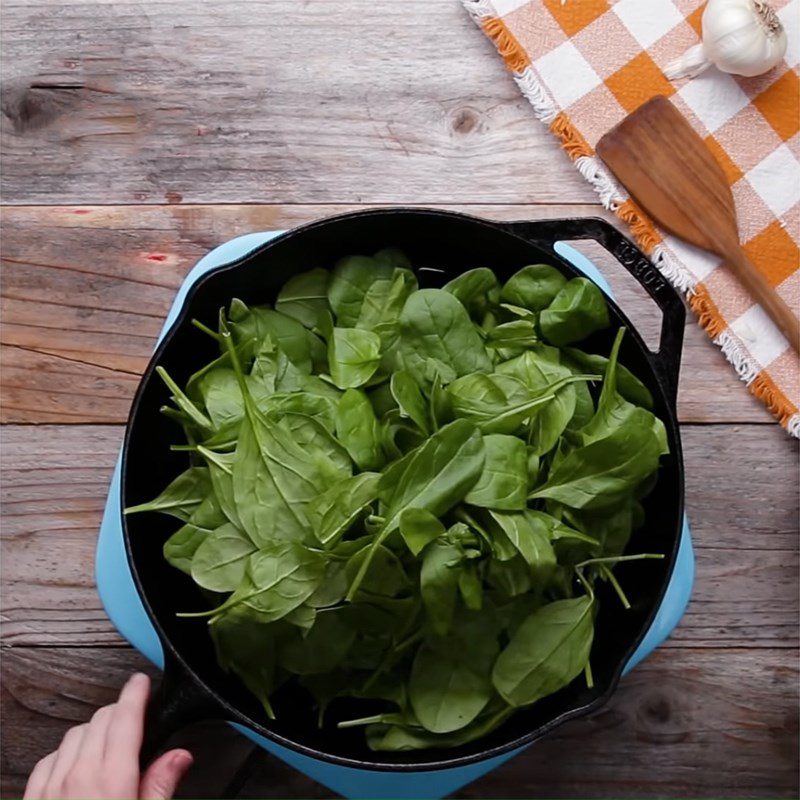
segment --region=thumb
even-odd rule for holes
[[[180,781],[193,762],[193,757],[187,750],[177,749],[166,752],[150,764],[141,780],[139,795],[141,800],[170,800],[174,793]]]

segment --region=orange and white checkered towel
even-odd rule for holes
[[[586,179],[596,188],[603,203],[629,224],[636,239],[670,281],[685,292],[704,329],[722,349],[742,379],[793,435],[800,436],[800,362],[778,329],[716,257],[692,247],[654,226],[595,156],[594,148],[601,136],[651,96],[666,95],[699,132],[721,164],[730,183],[737,208],[741,235],[748,255],[792,308],[800,311],[800,78],[800,0],[770,0],[787,31],[789,44],[783,63],[758,78],[738,78],[712,68],[695,79],[671,83],[662,73],[667,64],[699,41],[703,0],[461,0],[473,18],[494,44],[540,120],[548,125]]]

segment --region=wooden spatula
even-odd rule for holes
[[[638,108],[599,141],[596,151],[637,203],[662,227],[690,243],[720,256],[752,296],[767,313],[787,338],[794,349],[800,353],[800,322],[766,279],[747,257],[740,245],[733,198],[723,171],[702,140],[676,108],[664,96],[657,96]]]

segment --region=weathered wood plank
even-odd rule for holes
[[[523,99],[489,43],[457,2],[350,0],[345,9],[326,0],[249,2],[169,2],[10,2],[3,3],[2,49],[4,73],[2,187],[7,203],[144,202],[452,202],[455,197],[474,202],[593,202],[594,194]]]
[[[776,426],[713,426],[684,426],[683,433],[687,479],[687,503],[697,551],[697,578],[693,600],[685,618],[667,646],[718,647],[797,647],[798,637],[798,487],[795,481],[798,445]],[[3,495],[2,640],[5,645],[117,645],[121,642],[100,605],[94,586],[94,549],[107,486],[122,438],[122,428],[109,426],[6,426],[0,433]]]
[[[97,707],[113,702],[128,676],[135,670],[147,671],[157,681],[159,673],[131,648],[93,650],[19,648],[5,652],[3,663],[2,710],[4,721],[2,741],[2,775],[0,791],[3,797],[20,797],[30,770],[41,757],[56,748],[68,727],[88,721]],[[173,737],[167,746],[188,748],[196,759],[176,797],[217,798],[224,796],[230,780],[252,752],[253,744],[221,722],[206,722],[191,726]]]
[[[5,208],[2,221],[3,256],[2,327],[4,370],[1,420],[8,422],[125,422],[139,375],[145,367],[163,319],[181,280],[195,262],[216,245],[244,232],[290,227],[326,215],[348,210],[353,206],[176,206]],[[685,421],[771,421],[770,415],[745,389],[723,357],[691,320],[687,326],[678,414]],[[649,341],[656,341],[661,317],[638,285],[598,245],[583,246],[610,278],[622,306]],[[597,206],[454,206],[458,209],[500,220],[597,214]]]
[[[676,648],[656,654],[627,676],[608,705],[591,718],[567,724],[506,765],[455,795],[461,797],[670,797],[797,796],[797,709],[798,665],[795,653],[781,649],[708,649]],[[130,671],[143,668],[142,658],[128,649],[46,648],[13,648],[5,650],[3,700],[4,738],[12,731],[3,747],[3,796],[19,795],[26,775],[37,759],[55,746],[68,727],[88,719],[97,706],[111,702]],[[219,726],[213,734],[195,740],[197,763],[191,782],[182,787],[181,796],[216,797],[242,753]],[[329,792],[265,754],[237,796],[254,798],[331,797]]]

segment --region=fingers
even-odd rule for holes
[[[73,768],[79,757],[81,745],[88,725],[84,724],[72,728],[67,731],[55,755],[55,760],[45,788],[45,797],[58,797],[63,794],[62,789],[65,778]]]
[[[102,707],[95,712],[89,724],[82,743],[82,758],[90,762],[99,765],[104,759],[108,730],[116,708],[116,704]]]
[[[150,689],[149,678],[143,674],[136,674],[125,685],[116,704],[97,710],[89,723],[70,729],[65,735],[58,750],[40,761],[31,773],[24,796],[25,800],[80,798],[132,798],[137,796],[141,785],[147,789],[146,797],[161,800],[171,797],[178,782],[193,761],[188,751],[176,750],[164,755],[151,766],[146,775],[146,784],[140,782],[139,755],[142,740],[145,711]]]
[[[137,673],[131,677],[121,692],[108,726],[105,749],[105,760],[112,768],[126,766],[131,763],[138,763],[143,734],[144,716],[150,689],[150,680],[144,673]]]
[[[29,777],[24,794],[23,800],[38,800],[44,796],[44,791],[52,771],[53,766],[57,755],[57,750],[41,759],[35,766]]]
[[[140,800],[169,800],[173,795],[180,781],[193,762],[192,754],[185,750],[173,750],[165,753],[154,761],[148,768],[140,783]]]

